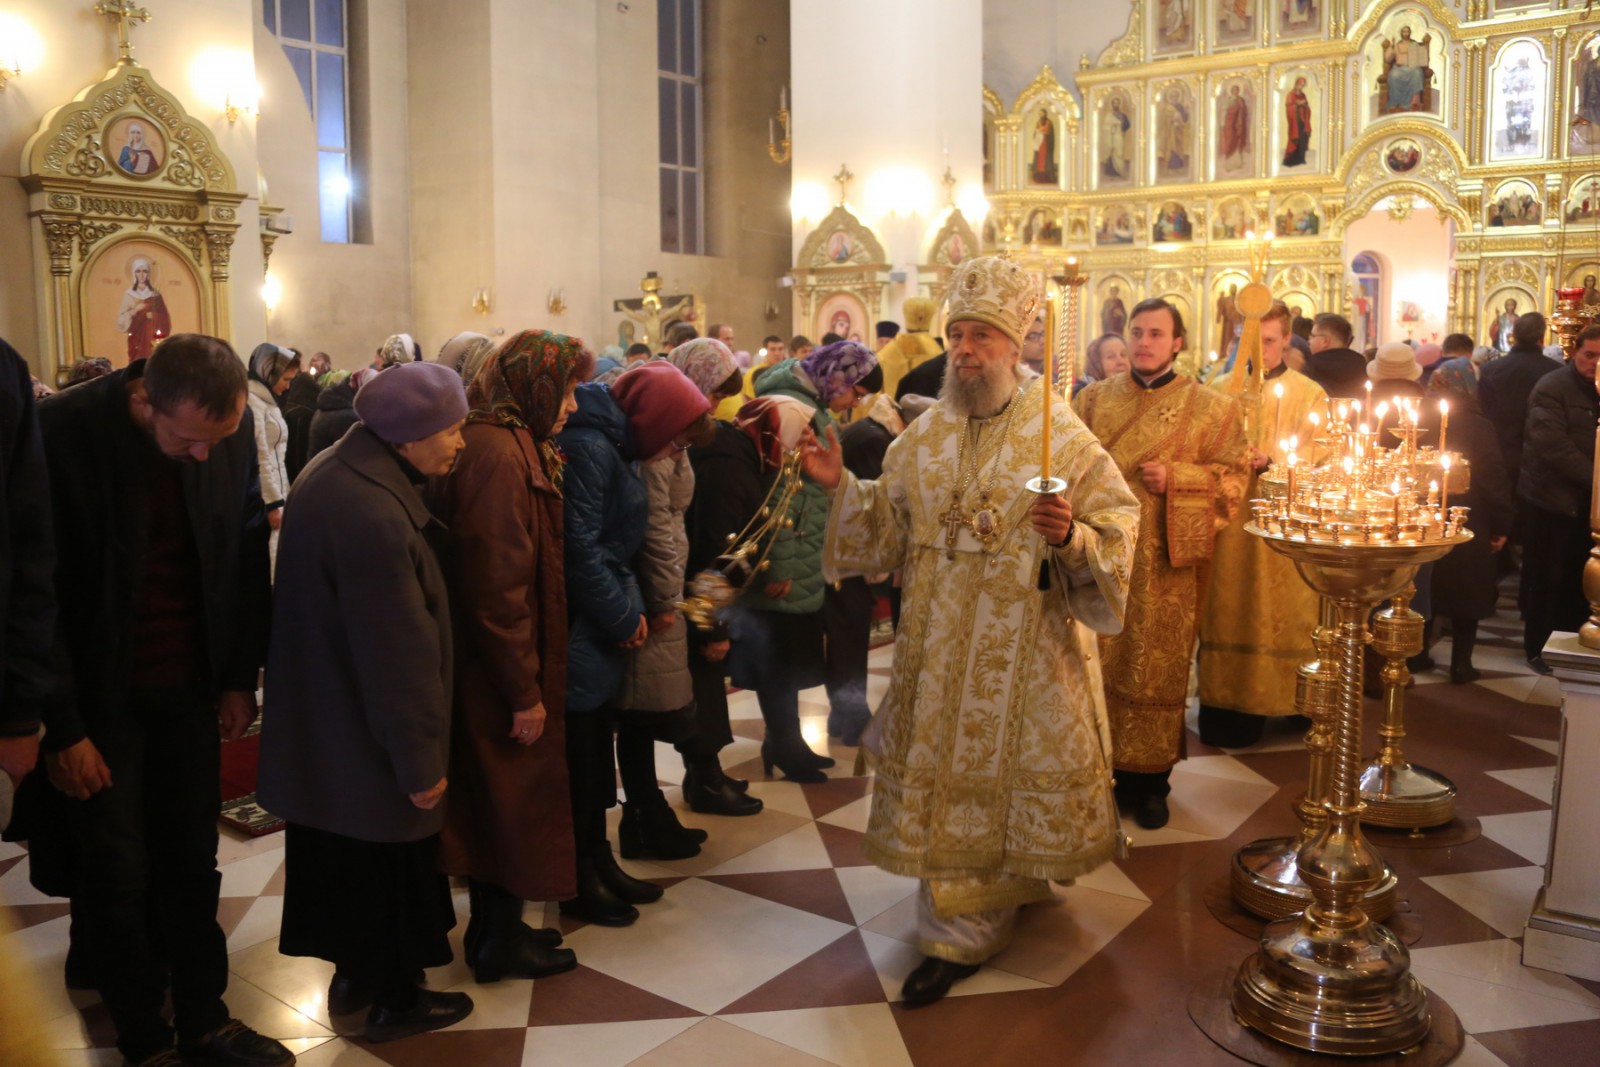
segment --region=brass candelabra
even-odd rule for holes
[[[1409,954],[1402,941],[1368,914],[1367,900],[1389,872],[1362,834],[1359,772],[1363,667],[1368,620],[1377,604],[1408,586],[1420,565],[1438,558],[1473,536],[1465,528],[1466,508],[1448,506],[1451,468],[1461,466],[1450,453],[1419,449],[1416,412],[1402,411],[1395,431],[1401,448],[1379,448],[1371,425],[1360,421],[1360,406],[1348,404],[1316,443],[1326,459],[1318,466],[1301,469],[1292,450],[1283,480],[1264,479],[1268,497],[1252,502],[1253,518],[1246,530],[1293,560],[1302,578],[1322,597],[1327,610],[1317,637],[1318,675],[1327,666],[1332,702],[1327,790],[1321,819],[1311,840],[1296,852],[1296,872],[1311,894],[1303,912],[1268,923],[1257,951],[1238,968],[1231,997],[1234,1011],[1245,1024],[1282,1043],[1317,1052],[1379,1056],[1409,1048],[1426,1038],[1431,1023],[1425,991],[1409,970]]]

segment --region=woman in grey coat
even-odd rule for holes
[[[617,724],[616,756],[626,797],[618,837],[623,858],[679,859],[697,854],[706,832],[682,826],[657,784],[655,742],[680,743],[694,730],[694,696],[688,661],[687,625],[676,607],[684,595],[688,542],[684,516],[694,496],[695,480],[687,455],[682,451],[640,463],[649,501],[646,537],[632,564],[645,602],[649,633],[643,646],[627,654],[615,703]],[[739,390],[742,378],[732,352],[719,340],[699,337],[674,348],[664,359],[680,370],[709,401],[712,408]],[[751,797],[735,814],[752,814],[762,809],[760,800]]]
[[[468,406],[459,376],[446,366],[403,364],[374,379],[355,400],[360,423],[304,469],[285,511],[272,639],[265,686],[270,705],[262,734],[259,797],[263,807],[286,820],[286,878],[280,952],[329,960],[336,968],[328,999],[330,1013],[347,1014],[371,1005],[364,1032],[369,1040],[384,1041],[451,1025],[473,1010],[467,995],[418,989],[420,969],[451,962],[447,933],[455,922],[447,880],[436,865],[450,733],[452,634],[446,583],[435,549],[442,528],[429,512],[418,488],[426,478],[448,473],[463,445],[460,429]]]

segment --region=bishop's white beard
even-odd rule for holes
[[[948,401],[957,414],[963,417],[988,418],[1000,413],[1012,397],[1018,384],[1016,364],[992,363],[980,365],[979,374],[963,379],[953,361],[948,366],[940,395],[941,399]]]

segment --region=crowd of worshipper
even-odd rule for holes
[[[1354,351],[1349,321],[1274,304],[1260,321],[1260,359],[1283,442],[1248,443],[1234,349],[1191,374],[1178,364],[1191,339],[1179,309],[1152,297],[1084,351],[1068,402],[1047,403],[1045,298],[1018,264],[991,256],[961,265],[944,306],[912,297],[872,343],[766,336],[754,358],[734,348],[731,327],[676,323],[659,344],[591,351],[580,339],[542,330],[452,337],[430,360],[409,334],[390,335],[357,372],[269,342],[242,358],[222,339],[181,333],[123,369],[89,359],[54,393],[3,345],[4,702],[0,702],[0,765],[19,785],[8,838],[29,841],[33,885],[72,902],[66,984],[100,991],[127,1061],[140,1066],[292,1063],[288,1048],[229,1016],[226,941],[216,920],[220,746],[259,728],[258,803],[286,823],[281,953],[333,963],[327,1007],[382,1042],[455,1024],[473,1011],[470,994],[428,989],[425,971],[451,962],[452,880],[469,895],[463,951],[476,982],[551,977],[577,966],[559,930],[524,920],[526,902],[555,902],[569,919],[619,928],[640,921],[665,890],[617,861],[690,859],[715,831],[684,825],[677,807],[719,818],[760,817],[761,792],[727,771],[730,687],[753,692],[762,717],[761,776],[813,785],[836,763],[802,734],[801,692],[825,687],[827,737],[876,774],[865,852],[878,867],[917,879],[918,964],[902,990],[910,1006],[935,1002],[1010,942],[1018,910],[1117,855],[1122,814],[1148,830],[1164,826],[1193,696],[1203,743],[1243,749],[1295,715],[1293,663],[1308,657],[1318,605],[1291,566],[1243,529],[1258,479],[1338,401],[1420,403],[1424,428],[1438,430],[1435,399],[1449,403],[1449,445],[1471,464],[1469,543],[1419,573],[1414,604],[1428,619],[1428,647],[1450,632],[1448,667],[1421,653],[1410,665],[1472,682],[1475,632],[1516,570],[1531,667],[1551,632],[1583,622],[1600,327],[1585,330],[1570,361],[1546,349],[1540,314],[1517,318],[1505,354],[1461,336]],[[686,589],[778,505],[735,601],[698,625],[684,615]],[[869,646],[884,616],[897,633],[887,694],[869,701]],[[1053,442],[1058,492],[1027,492],[1044,441]],[[661,789],[660,744],[682,757],[682,792]]]

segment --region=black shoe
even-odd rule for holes
[[[980,968],[974,964],[960,964],[934,957],[926,957],[907,977],[902,988],[902,1000],[908,1006],[919,1006],[933,1003],[947,995],[954,983],[975,974]]]
[[[258,1033],[237,1020],[229,1020],[223,1026],[195,1042],[179,1042],[177,1050],[185,1067],[286,1067],[296,1061],[292,1052],[281,1043]]]
[[[1482,673],[1469,665],[1464,667],[1452,667],[1450,671],[1450,684],[1468,684],[1482,679]]]
[[[568,949],[551,947],[542,943],[522,921],[523,901],[502,887],[480,883],[478,900],[481,911],[479,933],[474,954],[469,960],[478,983],[496,982],[504,977],[538,979],[571,970],[577,965],[575,953]]]
[[[469,902],[469,918],[463,939],[463,958],[468,964],[473,965],[477,957],[481,933],[481,917],[485,910],[485,893],[492,895],[503,891],[489,884],[468,878]],[[535,928],[520,922],[521,936],[544,948],[554,948],[562,945],[563,937],[560,931],[552,928]],[[423,985],[425,980],[419,971],[416,984]],[[330,986],[330,1012],[332,1003],[332,986]],[[368,1006],[364,1002],[361,1007]]]
[[[1165,796],[1148,795],[1134,802],[1134,820],[1142,829],[1153,830],[1165,826],[1169,819],[1169,810]]]
[[[832,766],[834,761],[828,758],[825,764],[817,762],[825,758],[811,751],[798,734],[788,736],[781,741],[769,734],[762,743],[761,756],[764,772],[771,777],[773,765],[777,766],[787,780],[804,784],[824,783],[828,777],[821,772],[824,766]]]
[[[1541,653],[1527,658],[1527,665],[1538,674],[1548,676],[1554,674],[1553,670],[1543,658]]]
[[[1414,656],[1408,657],[1406,661],[1407,669],[1414,674],[1430,672],[1436,668],[1436,662],[1428,652],[1423,652]]]
[[[606,885],[599,876],[596,860],[591,855],[580,855],[577,861],[577,897],[559,903],[561,914],[586,922],[604,926],[617,927],[630,925],[639,918],[638,911]],[[605,850],[609,854],[609,845],[604,845]]]
[[[150,1056],[137,1060],[127,1059],[123,1060],[124,1067],[184,1067],[184,1062],[175,1048],[168,1048],[155,1053]]]
[[[1199,734],[1202,743],[1220,748],[1246,748],[1260,741],[1265,731],[1266,720],[1264,716],[1208,705],[1201,705],[1198,718]]]
[[[659,791],[654,798],[638,803],[623,803],[618,832],[619,850],[624,858],[671,860],[690,858],[699,854],[700,844],[707,836],[704,831],[683,827]]]
[[[594,866],[600,882],[622,901],[632,905],[653,903],[660,900],[664,892],[664,888],[653,882],[635,878],[622,869],[617,863],[614,855],[608,846],[602,850],[596,850],[592,857]]]
[[[687,768],[682,786],[683,796],[690,809],[698,813],[731,816],[744,816],[757,814],[764,809],[764,802],[759,798],[751,797],[734,787],[733,780],[726,777],[713,761],[705,772],[693,767]],[[710,767],[716,768],[714,774]]]
[[[327,1007],[330,1015],[347,1015],[368,1009],[373,1002],[374,992],[369,984],[336,971],[330,983],[327,995]]]
[[[366,1040],[377,1043],[390,1041],[447,1027],[469,1016],[475,1005],[466,993],[437,991],[419,989],[414,1003],[408,1008],[402,1009],[374,1006],[368,1014],[364,1035]]]

